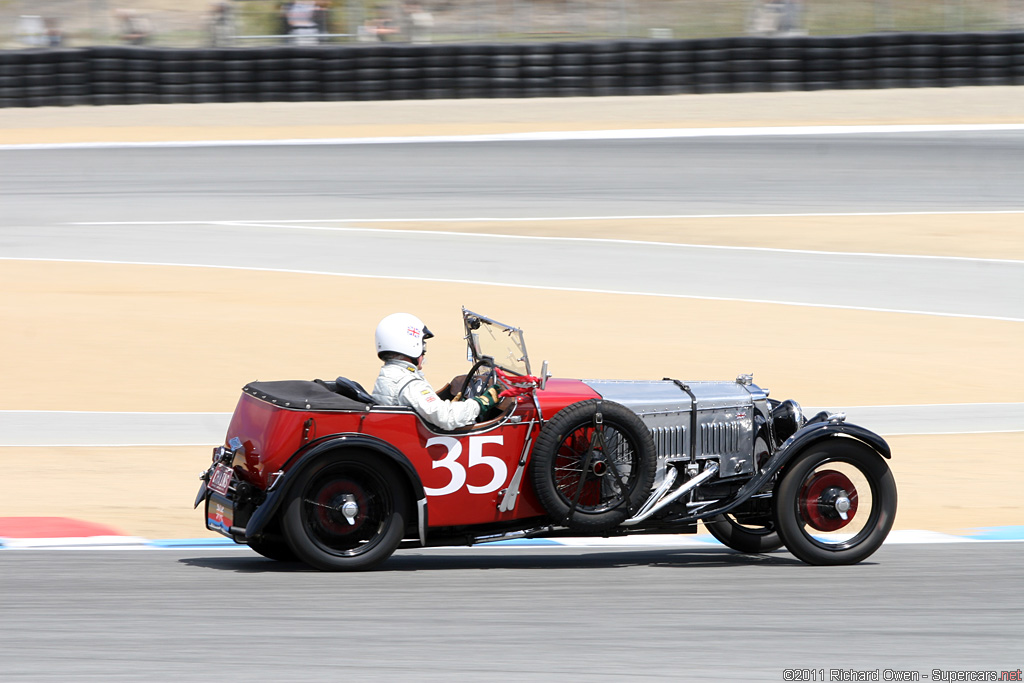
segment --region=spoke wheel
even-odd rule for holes
[[[796,457],[788,466],[775,490],[775,523],[786,546],[796,557],[810,564],[821,565],[852,564],[866,559],[880,547],[892,526],[897,506],[897,491],[891,471],[883,458],[863,444],[845,439],[830,439],[822,443],[812,445],[807,452]]]
[[[314,463],[298,479],[292,489],[284,518],[284,532],[290,546],[300,559],[314,567],[328,571],[366,570],[388,559],[400,543],[409,514],[409,500],[402,482],[388,464],[365,454],[347,454],[336,459]]]
[[[535,490],[542,505],[555,522],[582,531],[599,531],[611,528],[626,520],[645,499],[653,483],[656,464],[656,452],[649,432],[638,417],[624,406],[606,401],[588,401],[572,405],[557,413],[544,427],[533,450],[531,472]],[[595,418],[599,410],[601,414],[600,424]]]
[[[711,534],[724,545],[728,547],[743,553],[765,553],[773,551],[782,547],[783,543],[777,531],[773,520],[768,520],[760,524],[745,521],[741,522],[733,514],[722,514],[704,521],[704,525]]]

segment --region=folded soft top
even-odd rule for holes
[[[335,393],[326,384],[319,381],[284,380],[279,381],[251,382],[242,388],[245,393],[283,408],[297,410],[340,410],[363,411],[368,409],[369,405]]]

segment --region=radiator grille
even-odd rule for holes
[[[718,455],[735,453],[739,450],[740,440],[740,425],[736,423],[727,423],[716,422],[701,425],[701,454],[706,455]]]
[[[651,429],[652,435],[655,445],[658,456],[678,457],[683,457],[685,454],[685,439],[686,431],[685,427],[679,426],[672,426],[668,427],[655,427]]]

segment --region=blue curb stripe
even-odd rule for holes
[[[230,539],[219,537],[214,538],[178,539],[163,539],[150,541],[149,545],[158,548],[197,548],[220,547],[234,547],[239,545]]]
[[[997,540],[1024,540],[1024,526],[999,526],[995,527],[984,527],[973,530],[977,533],[967,534],[965,537],[977,540],[986,540],[990,541]]]

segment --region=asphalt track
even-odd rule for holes
[[[0,553],[4,590],[0,628],[0,659],[5,681],[162,680],[572,680],[784,680],[785,669],[900,670],[930,676],[933,670],[1018,670],[1024,633],[1024,585],[1019,569],[1020,543],[886,547],[860,566],[818,568],[804,565],[783,552],[751,557],[722,549],[497,548],[400,551],[380,571],[351,575],[324,574],[265,560],[248,551],[13,551]]]
[[[4,226],[53,224],[79,221],[291,219],[474,216],[577,216],[583,207],[592,216],[730,213],[1011,210],[1024,209],[1024,131],[866,134],[862,135],[470,143],[114,149],[0,150],[0,221]]]
[[[853,567],[812,568],[783,553],[750,557],[719,549],[493,549],[409,551],[393,557],[380,572],[349,576],[327,575],[262,560],[248,551],[12,551],[0,553],[4,593],[0,607],[0,671],[11,680],[337,679],[341,677],[432,680],[559,679],[783,680],[785,668],[932,670],[1017,670],[1024,631],[1020,544],[886,546],[867,562]],[[381,248],[404,264],[417,260],[417,249],[450,250],[455,238],[429,235],[410,241],[357,233],[273,227],[273,220],[578,215],[658,215],[721,213],[1024,210],[1024,133],[1008,132],[789,138],[299,147],[4,151],[0,158],[0,257],[170,261],[171,257],[210,258],[209,264],[292,268],[302,252],[302,270],[351,273]],[[731,276],[752,278],[751,271],[800,274],[777,291],[793,303],[821,305],[817,290],[829,286],[844,307],[879,307],[877,292],[828,280],[831,271],[880,277],[905,298],[885,307],[926,313],[1022,319],[1020,262],[700,249],[701,258],[721,258]],[[707,291],[662,269],[655,277],[631,270],[622,279],[632,292],[731,297],[725,277]],[[613,259],[617,254],[587,242],[588,258]],[[457,238],[466,253],[479,254],[478,238]],[[471,263],[445,279],[477,279]],[[307,258],[328,243],[335,246],[315,265]],[[561,286],[537,268],[536,286]],[[196,224],[148,226],[146,221],[192,221]],[[924,286],[905,287],[908,268]],[[270,223],[264,226],[218,225],[217,221]],[[301,253],[281,246],[300,242]]]

